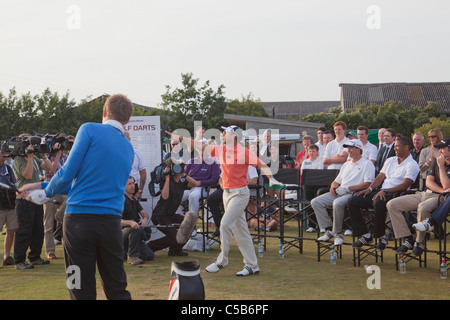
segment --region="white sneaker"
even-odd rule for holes
[[[327,241],[333,238],[334,237],[332,233],[330,231],[326,231],[326,233],[322,236],[317,239],[317,241]]]
[[[432,231],[434,227],[429,223],[429,219],[428,218],[418,223],[411,225],[418,231],[426,232],[430,232]]]
[[[306,232],[311,233],[312,233],[316,231],[316,229],[312,227],[309,227],[306,231]]]
[[[210,265],[206,267],[206,271],[210,273],[215,273],[219,272],[222,268],[225,268],[221,265],[217,265],[216,263],[214,263],[210,264]]]
[[[352,230],[348,229],[344,232],[345,237],[346,236],[352,236],[353,235]]]
[[[254,269],[248,266],[245,266],[243,270],[236,273],[236,275],[242,277],[254,274],[256,275],[260,273],[259,267],[257,267]]]
[[[337,234],[335,238],[334,245],[337,246],[342,245],[344,242],[343,236],[341,234]]]

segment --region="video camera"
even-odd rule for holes
[[[50,135],[48,134],[44,137],[46,137],[46,142],[49,147],[50,152],[48,153],[56,153],[57,151],[70,150],[72,149],[73,143],[72,141],[69,141],[69,138],[65,136],[60,133],[59,133],[55,135]],[[59,143],[60,147],[59,148],[55,148],[55,143]]]
[[[49,147],[45,141],[45,137],[37,135],[29,137],[28,136],[20,137],[15,136],[4,142],[1,147],[2,156],[7,157],[26,156],[32,153],[40,153],[44,154],[49,153]],[[29,145],[33,145],[33,149],[28,149]]]
[[[178,161],[172,158],[170,158],[163,162],[155,168],[150,174],[151,180],[148,186],[150,193],[152,197],[156,197],[160,195],[165,181],[165,176],[169,175],[180,174],[184,172],[185,164]],[[158,184],[161,191],[155,192],[155,185]],[[166,167],[170,168],[169,172],[164,171]]]

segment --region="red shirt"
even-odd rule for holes
[[[209,146],[211,155],[216,157],[221,166],[223,187],[225,189],[240,188],[248,185],[247,174],[249,164],[250,165],[255,167],[259,164],[260,160],[255,153],[239,144],[238,144],[232,149],[227,149],[226,145],[213,146]]]

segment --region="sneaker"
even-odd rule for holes
[[[407,252],[409,250],[413,248],[413,245],[409,239],[405,239],[404,243],[399,247],[397,249],[395,252],[397,254],[403,254]]]
[[[413,256],[420,256],[423,252],[425,248],[423,243],[415,242],[414,245],[414,247],[411,254]]]
[[[352,236],[353,235],[352,230],[348,229],[347,229],[344,234],[346,236]]]
[[[219,272],[222,268],[225,268],[221,265],[217,265],[216,263],[214,263],[210,264],[210,265],[206,267],[206,271],[210,273],[215,273]]]
[[[339,246],[343,244],[344,242],[344,240],[342,234],[337,234],[335,238],[334,244],[335,246]]]
[[[237,276],[242,277],[254,274],[255,275],[259,274],[260,271],[258,267],[257,267],[254,269],[248,266],[245,266],[244,269],[236,273]]]
[[[30,269],[34,268],[34,265],[30,264],[25,261],[22,262],[15,265],[15,269],[21,270]]]
[[[388,245],[388,241],[386,237],[380,237],[378,240],[376,248],[376,251],[380,252],[386,249],[387,245]]]
[[[134,265],[136,265],[143,264],[144,262],[143,260],[138,257],[130,257],[130,255],[127,259],[127,263]]]
[[[327,230],[324,235],[318,238],[317,241],[328,241],[334,237],[334,235],[328,230]]]
[[[8,258],[3,259],[2,265],[5,266],[14,265],[15,263],[14,264],[14,259],[10,256],[6,257]]]
[[[352,244],[352,248],[355,249],[359,249],[363,247],[361,246],[368,244],[372,242],[373,240],[372,236],[371,236],[368,238],[361,236],[356,242]]]
[[[48,259],[51,260],[57,259],[56,255],[53,253],[49,253],[47,256]]]
[[[305,229],[306,232],[311,233],[316,232],[316,229],[312,227],[309,227],[306,231]]]
[[[422,221],[412,225],[417,231],[427,232],[431,232],[434,228],[430,223],[428,218]]]
[[[39,258],[33,261],[30,261],[30,264],[34,266],[35,265],[43,265],[50,264],[50,261],[49,260],[45,260],[41,258]]]

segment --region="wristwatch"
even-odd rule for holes
[[[383,188],[385,189],[381,189],[387,194],[388,192],[388,188]]]
[[[138,190],[139,193],[143,193],[143,190]]]

